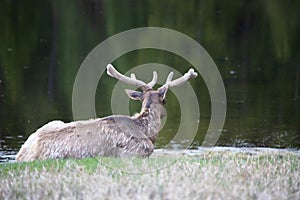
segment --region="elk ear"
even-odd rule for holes
[[[138,100],[143,101],[143,93],[141,92],[136,91],[127,89],[125,89],[125,91],[130,98],[134,100]]]
[[[159,91],[159,95],[161,99],[162,100],[166,98],[166,94],[168,90],[168,87],[161,87],[163,88],[159,88],[158,93]]]

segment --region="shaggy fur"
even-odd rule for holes
[[[29,137],[19,152],[16,157],[16,161],[31,161],[37,159],[75,158],[79,158],[99,156],[111,156],[120,157],[133,156],[148,157],[154,150],[154,144],[160,129],[161,119],[166,112],[160,100],[162,95],[155,91],[149,91],[144,94],[144,98],[142,110],[139,114],[131,117],[127,116],[111,116],[103,118],[84,121],[78,121],[69,123],[65,123],[61,121],[54,121],[50,122],[39,129]]]

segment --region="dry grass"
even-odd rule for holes
[[[37,162],[33,164],[9,164],[0,166],[1,170],[0,191],[0,199],[265,199],[300,199],[300,165],[299,154],[293,153],[277,153],[252,155],[244,153],[220,152],[208,152],[197,155],[180,157],[177,161],[165,168],[151,173],[130,174],[103,165],[95,159]],[[145,169],[156,162],[160,163],[172,161],[171,157],[163,156],[151,159],[130,161],[133,168]],[[110,164],[120,169],[120,160],[115,159]],[[107,163],[109,159],[100,161]]]

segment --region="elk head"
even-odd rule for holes
[[[174,73],[170,72],[164,85],[163,85],[156,90],[152,90],[157,81],[157,72],[153,70],[153,77],[151,81],[147,84],[144,82],[136,78],[135,74],[132,73],[130,77],[125,76],[120,73],[109,63],[107,66],[107,74],[110,76],[130,85],[133,85],[137,87],[142,89],[142,92],[127,89],[125,90],[129,97],[134,100],[138,100],[142,101],[142,110],[141,112],[149,110],[151,106],[163,106],[166,102],[166,94],[169,88],[182,85],[189,80],[193,78],[197,77],[197,73],[192,69],[191,69],[181,77],[177,79],[172,80]]]

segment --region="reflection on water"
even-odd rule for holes
[[[56,119],[72,121],[71,100],[72,90],[77,71],[83,60],[94,47],[107,38],[122,31],[133,28],[148,26],[164,27],[179,31],[191,37],[202,44],[215,61],[224,80],[227,94],[228,108],[226,121],[223,133],[217,145],[230,146],[300,148],[300,102],[299,98],[300,88],[300,49],[299,45],[300,19],[298,9],[300,2],[289,2],[277,1],[273,2],[223,1],[144,1],[132,0],[126,3],[114,0],[110,1],[99,1],[95,0],[66,2],[62,1],[51,1],[35,2],[29,1],[0,1],[0,148],[1,156],[15,153],[30,133],[49,121]],[[190,65],[185,60],[169,52],[148,49],[131,52],[122,56],[115,62],[116,66],[122,66],[122,73],[137,65],[151,62],[164,63],[183,73]],[[200,78],[191,82],[199,100],[201,115],[198,134],[193,143],[195,148],[201,144],[209,124],[210,114],[210,99],[204,81]],[[170,142],[180,123],[180,109],[176,97],[170,92],[167,105],[168,117],[166,125],[162,131],[157,146],[158,148]],[[96,107],[98,116],[111,115],[110,102],[111,91],[116,81],[108,77],[102,77],[99,83],[96,98],[97,103]],[[139,105],[133,104],[132,112],[138,111]],[[175,148],[179,148],[181,144],[172,144]]]

